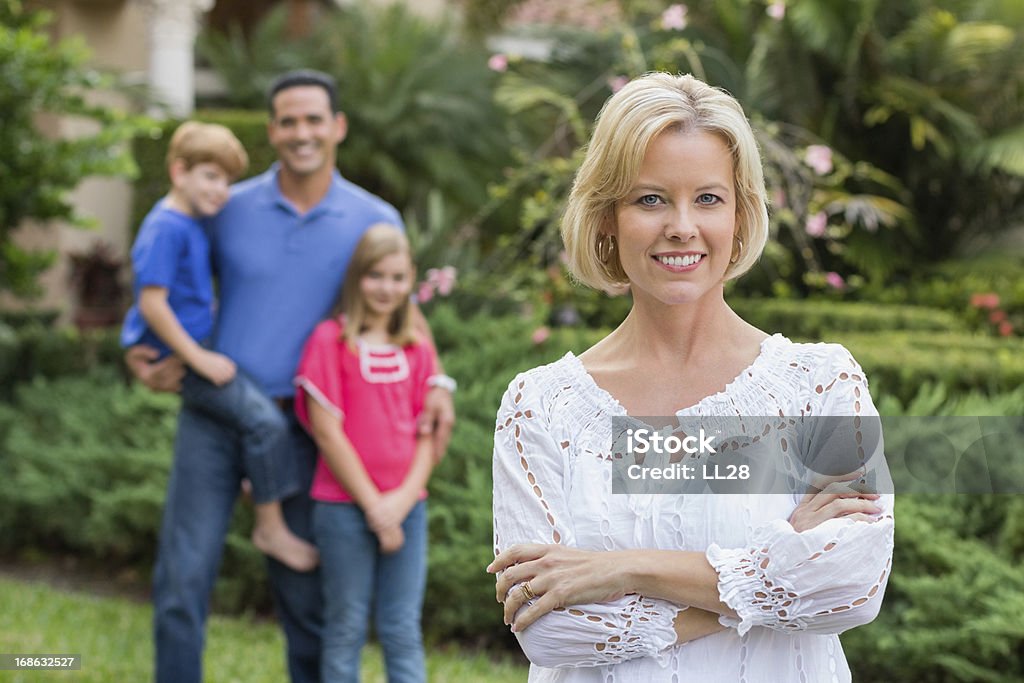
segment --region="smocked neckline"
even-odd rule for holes
[[[761,341],[758,355],[739,374],[726,384],[722,390],[704,397],[694,404],[675,410],[674,415],[692,414],[707,406],[716,404],[736,395],[739,390],[757,377],[775,354],[782,343],[791,343],[789,339],[780,333],[774,333]],[[578,357],[570,350],[562,359],[568,363],[572,371],[581,378],[588,390],[586,394],[596,398],[614,413],[621,416],[630,417],[624,406],[609,392],[600,386]]]

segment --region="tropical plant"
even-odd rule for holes
[[[143,120],[115,108],[94,104],[85,92],[114,87],[113,79],[88,66],[89,53],[80,38],[54,42],[48,28],[53,16],[45,11],[26,11],[18,0],[0,0],[0,107],[4,120],[0,128],[0,229],[0,288],[24,297],[38,293],[37,276],[53,262],[53,252],[25,250],[13,241],[13,233],[28,219],[43,222],[61,220],[76,226],[88,226],[93,222],[76,212],[68,195],[84,177],[95,175],[133,176],[136,171],[127,143],[141,128]],[[58,127],[63,116],[93,123],[93,132],[71,138],[46,133],[40,126]]]
[[[500,178],[503,167],[510,163],[504,113],[492,101],[496,74],[487,67],[488,54],[479,44],[465,40],[452,18],[426,19],[398,4],[383,8],[357,4],[325,13],[318,25],[302,41],[288,40],[283,13],[271,13],[245,42],[240,32],[227,37],[211,35],[203,39],[204,53],[226,82],[231,82],[229,93],[231,106],[263,106],[263,93],[271,80],[283,70],[298,66],[313,67],[334,75],[339,85],[340,108],[347,114],[349,134],[339,152],[339,165],[346,176],[396,205],[407,217],[412,216],[423,225],[437,216],[437,200],[431,197],[439,192],[450,222],[448,239],[461,235],[487,199],[487,184]]]

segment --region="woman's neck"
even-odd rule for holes
[[[656,362],[662,359],[686,360],[720,347],[723,341],[733,336],[740,326],[745,324],[726,304],[720,290],[707,294],[698,301],[688,304],[668,305],[653,299],[641,296],[634,299],[634,304],[628,316],[613,334],[622,345],[621,350],[630,355]]]

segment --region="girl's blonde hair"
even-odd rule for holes
[[[731,151],[737,197],[736,236],[742,243],[736,260],[725,271],[725,280],[737,278],[751,268],[759,258],[767,241],[769,224],[766,193],[759,149],[751,127],[740,105],[732,96],[689,75],[674,75],[657,72],[635,79],[609,98],[602,108],[584,158],[575,178],[561,226],[570,272],[581,282],[596,289],[610,290],[629,281],[615,250],[603,261],[598,255],[598,243],[613,224],[615,204],[624,198],[636,180],[649,145],[662,131],[671,130],[686,133],[700,129],[719,136]]]
[[[343,314],[346,319],[342,335],[344,341],[354,344],[363,329],[366,317],[366,306],[361,292],[360,281],[381,259],[396,253],[403,253],[411,256],[410,246],[404,233],[393,224],[377,223],[367,229],[357,246],[350,261],[339,298],[332,312],[332,318]],[[411,288],[415,273],[410,265],[410,295],[393,313],[387,329],[393,343],[400,346],[416,343],[419,339],[412,325],[412,309]]]

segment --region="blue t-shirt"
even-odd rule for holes
[[[341,177],[336,171],[326,198],[303,215],[279,192],[278,168],[276,164],[267,171],[234,186],[228,204],[212,221],[211,239],[213,260],[220,288],[214,348],[230,357],[272,397],[294,396],[293,380],[306,339],[335,303],[353,250],[367,228],[380,221],[402,227],[401,216],[391,205]]]
[[[144,220],[131,250],[131,256],[134,275],[133,293],[135,303],[126,315],[121,334],[121,344],[125,347],[140,343],[156,347],[163,356],[170,353],[170,349],[148,326],[138,307],[139,296],[143,287],[156,286],[168,289],[168,303],[181,325],[192,338],[201,342],[209,337],[213,328],[213,296],[209,242],[202,225],[195,219],[168,207],[162,199],[153,207]]]

